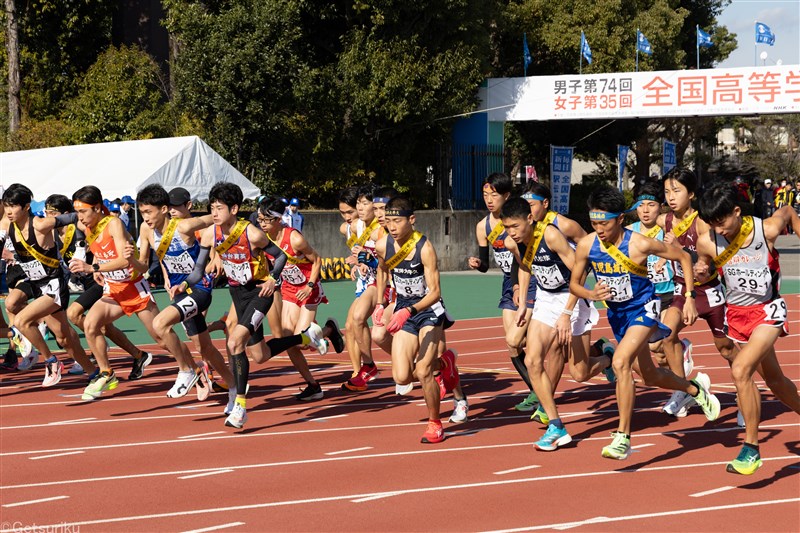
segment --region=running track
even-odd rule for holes
[[[301,381],[284,356],[252,367],[248,425],[239,431],[224,427],[221,412],[227,395],[215,395],[202,404],[192,397],[175,400],[164,397],[177,371],[170,358],[159,356],[139,383],[120,382],[119,388],[94,404],[79,401],[85,381],[69,375],[54,389],[40,389],[41,367],[31,373],[4,374],[0,380],[0,532],[50,525],[56,531],[509,531],[565,530],[587,531],[800,531],[800,419],[765,391],[760,436],[764,466],[752,477],[727,474],[723,465],[738,453],[742,432],[735,424],[734,390],[727,365],[716,353],[709,334],[696,324],[686,334],[694,343],[695,367],[708,374],[724,408],[719,419],[709,424],[696,406],[685,419],[671,419],[658,411],[668,392],[638,387],[632,457],[616,463],[599,455],[617,421],[612,387],[601,377],[586,385],[562,379],[557,400],[574,443],[553,453],[535,451],[531,445],[545,429],[513,409],[524,389],[507,359],[499,318],[460,321],[448,334],[449,345],[458,351],[463,383],[470,400],[470,421],[460,425],[446,424],[448,439],[440,445],[419,445],[426,417],[419,388],[407,397],[396,397],[386,354],[374,351],[382,372],[367,394],[347,395],[338,386],[348,374],[346,354],[309,358],[326,394],[325,400],[302,405],[292,398]],[[775,345],[786,375],[796,383],[800,380],[799,351],[800,295],[786,296],[793,334]],[[129,362],[116,351],[115,363],[125,377]],[[611,333],[604,317],[594,337]],[[450,413],[451,401],[443,402],[443,421]]]

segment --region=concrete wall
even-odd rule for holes
[[[486,214],[478,211],[416,211],[416,228],[430,239],[439,257],[439,267],[441,271],[467,270],[466,258],[478,253],[475,235],[475,225]],[[302,211],[304,218],[304,234],[312,246],[323,257],[342,257],[348,254],[344,237],[338,232],[343,220],[337,211]]]

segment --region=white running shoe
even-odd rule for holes
[[[469,410],[468,401],[465,399],[461,400],[455,400],[454,410],[450,418],[449,417],[449,422],[454,423],[459,423],[464,422],[468,420],[468,408]]]
[[[230,415],[226,418],[225,422],[225,426],[233,427],[239,429],[243,427],[247,421],[247,413],[245,408],[238,404],[235,404]]]
[[[211,381],[209,375],[209,370],[207,362],[203,359],[200,363],[196,372],[198,376],[195,387],[197,398],[201,402],[206,400],[210,394],[211,390]]]
[[[12,341],[15,346],[16,346],[16,350],[20,357],[24,358],[28,356],[33,349],[33,347],[29,340],[17,330],[17,328],[12,326],[12,330],[13,334]]]
[[[694,368],[692,353],[693,345],[691,341],[687,339],[682,339],[681,343],[683,350],[683,358],[684,378],[689,379],[690,375]]]
[[[70,368],[68,372],[68,374],[73,375],[80,375],[84,373],[85,371],[82,366],[81,364],[76,361],[74,361]]]
[[[682,391],[674,391],[667,403],[663,406],[662,411],[672,416],[681,418],[687,416],[690,407],[695,404],[694,398],[690,395]]]
[[[196,372],[189,370],[191,371],[180,371],[172,388],[168,391],[167,396],[171,398],[179,398],[185,396],[198,380],[199,376]]]
[[[396,384],[395,391],[397,395],[406,395],[410,393],[413,389],[414,387],[413,382],[412,382],[405,385]]]
[[[19,360],[18,369],[24,371],[31,370],[34,366],[38,364],[40,360],[40,356],[39,352],[35,348],[31,347],[26,355]]]
[[[313,321],[307,328],[301,332],[310,339],[311,344],[316,348],[320,355],[325,355],[328,350],[328,345],[324,338],[322,328]]]
[[[231,414],[233,410],[235,403],[237,392],[236,387],[231,387],[228,391],[228,402],[224,410],[223,414],[227,416]]]
[[[63,363],[57,360],[50,362],[46,362],[45,367],[45,375],[42,383],[42,387],[50,387],[59,383],[62,377]]]

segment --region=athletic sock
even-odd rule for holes
[[[240,353],[231,356],[234,378],[237,391],[241,391],[242,395],[247,389],[247,384],[249,372],[249,361],[244,351]]]
[[[59,360],[53,355],[52,355],[45,361],[47,364],[54,363],[55,363]]]
[[[517,356],[511,357],[512,364],[522,378],[526,385],[528,386],[529,390],[533,391],[532,384],[529,377],[528,370],[524,362],[525,354],[524,350],[520,350],[519,354]]]
[[[241,406],[242,408],[246,408],[246,398],[237,396],[235,400],[235,404]]]
[[[266,343],[270,351],[271,357],[273,357],[281,353],[294,346],[304,344],[308,344],[311,342],[309,338],[301,334],[294,335],[280,338],[272,338]]]
[[[744,445],[742,446],[755,450],[753,451],[759,452],[759,445],[755,444],[751,444],[746,442],[742,444]]]
[[[565,427],[564,426],[560,418],[556,419],[554,419],[549,421],[549,424],[553,425],[559,429],[563,429]]]

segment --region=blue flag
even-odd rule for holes
[[[592,64],[592,53],[588,42],[585,37],[583,30],[581,33],[581,51],[582,55],[586,60],[588,64]]]
[[[704,31],[698,27],[697,30],[697,47],[709,47],[713,46],[712,37],[710,34]]]
[[[773,46],[775,42],[775,35],[767,25],[756,21],[755,26],[755,43],[764,43]]]
[[[643,33],[637,30],[637,49],[641,52],[648,55],[652,55],[652,49],[648,39],[644,35]]]
[[[527,77],[527,72],[528,66],[532,63],[532,59],[529,48],[527,40],[526,33],[523,33],[523,49],[524,69],[524,73]]]

